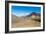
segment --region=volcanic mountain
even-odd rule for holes
[[[40,13],[37,13],[33,12],[26,16],[27,17],[31,17],[32,15],[39,16],[40,16]]]

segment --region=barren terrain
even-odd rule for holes
[[[27,18],[21,17],[17,17],[14,15],[12,15],[12,28],[16,28],[25,27],[40,27],[40,23],[42,23],[36,20],[34,20],[30,17],[25,17]]]

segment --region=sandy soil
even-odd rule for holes
[[[16,22],[12,23],[12,28],[16,28],[27,27],[40,27],[40,22],[34,21],[35,20],[25,19],[26,20],[22,19],[18,21],[17,20],[17,24]]]

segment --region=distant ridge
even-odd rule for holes
[[[27,17],[29,17],[33,15],[38,16],[40,16],[40,13],[38,13],[32,12],[32,13],[26,16]]]

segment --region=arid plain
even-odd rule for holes
[[[34,18],[31,17],[33,16],[27,16],[23,17],[25,16],[19,17],[12,14],[11,16],[12,16],[11,20],[12,18],[12,26],[11,24],[12,28],[17,28],[28,27],[40,27],[41,24],[40,17],[37,17],[37,16]]]

